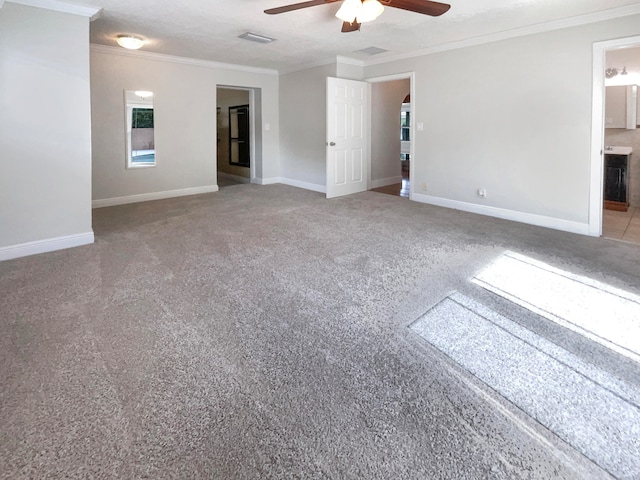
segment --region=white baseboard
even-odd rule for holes
[[[280,183],[280,178],[278,177],[272,177],[270,178],[256,178],[252,179],[252,183],[260,185],[268,185]]]
[[[270,177],[272,178],[255,179],[254,183],[262,185],[278,184],[278,183],[296,187],[321,193],[326,193],[326,187],[323,185],[316,184],[295,180],[282,177]]]
[[[182,189],[158,192],[154,192],[142,194],[93,200],[92,205],[93,208],[98,208],[142,202],[176,197],[208,193],[217,192],[219,189],[217,185],[209,185],[211,186],[194,187]]]
[[[447,199],[423,194],[413,194],[411,199],[418,202],[484,215],[529,224],[563,231],[585,235],[589,235],[589,227],[588,223],[581,223],[557,218],[494,207]]]
[[[326,193],[326,186],[322,185],[316,184],[285,178],[280,178],[280,183],[287,185],[296,187],[317,192],[322,193]]]
[[[394,176],[396,177],[392,177],[375,180],[371,180],[370,189],[383,187],[385,186],[397,184],[402,183],[402,176]]]
[[[227,172],[217,172],[217,176],[220,177],[225,178],[236,181],[242,183],[251,183],[251,179],[247,177],[243,177],[238,175],[226,173]]]
[[[85,233],[65,236],[25,243],[4,247],[0,247],[0,261],[8,260],[21,257],[43,253],[75,247],[94,243],[94,234],[92,231]]]

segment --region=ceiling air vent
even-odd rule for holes
[[[372,46],[367,48],[355,51],[354,53],[360,53],[366,55],[370,55],[368,56],[374,55],[385,52],[389,51],[388,50],[377,47]]]
[[[276,39],[265,36],[249,32],[246,32],[239,36],[239,38],[242,38],[251,41],[259,43],[270,43]]]

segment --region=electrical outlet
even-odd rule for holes
[[[482,198],[486,198],[487,194],[486,190],[483,188],[479,188],[477,191],[478,196],[480,196]]]
[[[425,182],[424,181],[421,185],[422,190],[425,191],[427,190],[427,183]]]

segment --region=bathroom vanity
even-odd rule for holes
[[[627,211],[629,203],[628,198],[629,194],[628,189],[628,168],[632,151],[632,147],[615,147],[611,146],[604,149],[604,208],[611,210]]]

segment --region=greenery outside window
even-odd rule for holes
[[[125,92],[126,106],[127,150],[127,168],[152,167],[156,165],[155,145],[154,134],[154,112],[152,96],[144,97],[137,95],[138,93],[151,94],[151,92]]]

